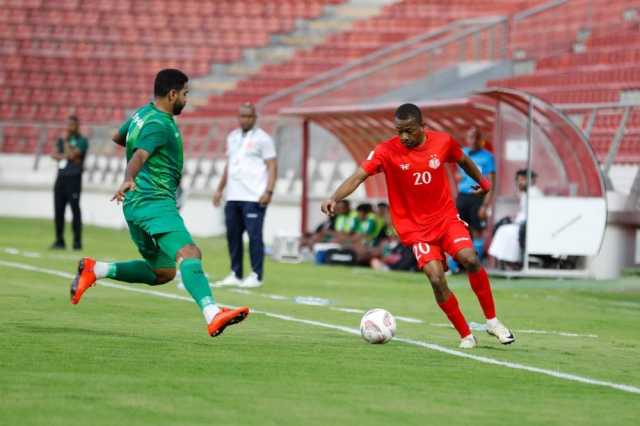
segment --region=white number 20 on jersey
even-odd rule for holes
[[[423,172],[415,172],[414,171],[413,176],[415,179],[414,185],[420,185],[429,184],[431,181],[431,175],[429,171],[425,171]]]

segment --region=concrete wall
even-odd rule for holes
[[[53,184],[56,174],[55,162],[47,158],[43,158],[37,171],[33,171],[33,155],[0,155],[0,216],[9,216],[35,218],[53,218]],[[109,201],[117,186],[111,185],[85,184],[81,199],[81,205],[84,223],[115,228],[126,228],[120,205]],[[206,236],[223,235],[225,231],[224,225],[223,208],[213,208],[210,199],[211,194],[207,192],[187,194],[186,202],[181,213],[189,230],[196,236]],[[268,209],[265,224],[265,240],[269,245],[276,234],[298,234],[300,226],[300,208],[298,202],[289,201],[275,201]],[[71,214],[68,208],[66,217],[70,220]],[[45,238],[53,238],[53,225],[52,235]]]
[[[25,188],[18,189],[0,188],[0,197],[4,202],[0,204],[0,216],[12,216],[17,217],[53,219],[53,194],[51,189]],[[223,209],[213,207],[209,198],[201,195],[190,196],[181,212],[189,231],[194,235],[200,237],[223,235],[225,231]],[[84,224],[88,224],[120,229],[126,227],[120,206],[110,201],[111,193],[98,192],[88,189],[82,193],[81,204]],[[269,207],[266,218],[264,231],[266,244],[271,244],[273,237],[278,234],[290,235],[299,233],[300,223],[300,207],[289,204],[280,204],[276,202]],[[67,209],[67,220],[71,221],[71,211]],[[51,240],[53,237],[53,226],[52,231]]]

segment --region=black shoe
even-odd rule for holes
[[[64,242],[54,242],[50,247],[51,250],[62,250],[66,249],[66,246]]]
[[[74,243],[73,248],[73,250],[80,251],[78,250],[82,250],[82,244],[80,243]]]

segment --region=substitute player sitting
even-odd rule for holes
[[[453,201],[445,169],[445,162],[455,162],[479,184],[475,189],[479,197],[485,194],[491,189],[491,182],[483,177],[474,162],[463,153],[458,143],[447,133],[425,130],[420,109],[414,104],[403,104],[396,110],[394,122],[398,135],[378,145],[356,171],[340,185],[331,198],[322,203],[321,208],[325,214],[333,215],[336,202],[348,196],[370,176],[382,172],[385,176],[393,224],[403,244],[413,247],[413,251],[420,270],[424,271],[432,286],[436,300],[461,337],[460,348],[474,348],[477,343],[460,309],[455,295],[448,287],[444,272],[445,251],[452,256],[466,269],[471,286],[479,301],[487,321],[487,332],[497,338],[500,343],[509,344],[515,341],[515,337],[496,317],[494,302],[487,273],[481,266],[466,225],[460,219]]]
[[[219,308],[216,304],[202,267],[200,250],[194,243],[178,211],[176,204],[176,191],[181,179],[183,167],[183,143],[180,131],[172,117],[179,114],[187,103],[188,77],[177,69],[164,69],[157,74],[154,85],[155,101],[140,108],[125,122],[113,138],[114,142],[126,148],[127,166],[124,181],[112,199],[123,203],[123,212],[129,228],[130,235],[144,259],[110,263],[98,262],[91,258],[83,258],[79,263],[78,274],[71,284],[71,304],[77,304],[86,290],[95,284],[96,280],[105,277],[120,281],[153,285],[163,284],[175,278],[177,264],[185,287],[200,308],[207,322],[209,335],[214,337],[222,333],[225,327],[242,321],[249,313],[247,306],[235,309]]]

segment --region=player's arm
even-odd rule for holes
[[[224,170],[222,176],[220,180],[217,188],[213,195],[213,205],[216,207],[220,206],[223,193],[226,186],[228,175],[228,160],[225,164]]]
[[[80,164],[82,160],[82,152],[79,148],[72,146],[66,139],[64,142],[64,158],[71,162],[76,164]]]
[[[124,182],[120,186],[110,201],[123,202],[126,192],[135,191],[135,179],[138,174],[149,157],[150,153],[144,149],[138,148],[128,163],[126,169]]]
[[[340,184],[340,185],[329,199],[322,202],[321,207],[322,212],[328,215],[333,216],[335,213],[335,208],[336,202],[341,200],[347,197],[351,194],[367,179],[369,175],[362,167],[359,167],[353,174]]]
[[[64,153],[64,143],[61,139],[57,139],[59,140],[56,140],[53,152],[50,157],[54,159],[54,160],[59,161],[63,160],[65,158]]]
[[[135,145],[133,154],[127,163],[124,182],[122,183],[112,199],[118,202],[123,201],[126,193],[127,192],[136,190],[135,179],[145,163],[154,152],[161,147],[167,145],[168,135],[174,132],[164,124],[156,120],[152,120],[144,124],[138,136],[138,139]],[[132,120],[130,117],[118,131],[120,135],[125,136],[125,145],[126,143],[126,136]]]
[[[491,189],[485,196],[482,204],[478,211],[478,215],[480,219],[485,220],[490,216],[490,212],[495,192],[492,188],[495,188],[496,182],[496,176],[495,172],[491,172],[488,176],[489,180],[491,184]]]
[[[116,144],[121,146],[124,147],[126,146],[126,134],[122,135],[118,129],[117,131],[115,131],[112,137],[112,141]]]
[[[273,139],[269,136],[265,135],[263,142],[261,145],[261,154],[267,169],[267,185],[264,193],[260,197],[258,201],[259,204],[264,207],[270,203],[272,198],[277,176],[277,162],[275,146]]]
[[[267,168],[268,174],[268,179],[266,192],[273,194],[276,182],[277,172],[277,162],[276,158],[274,158],[265,160]]]
[[[213,195],[213,204],[216,208],[220,206],[224,190],[226,186],[228,179],[228,173],[229,161],[231,150],[230,152],[231,139],[234,132],[232,132],[227,136],[226,143],[226,161],[222,176],[220,180],[217,188]]]
[[[118,145],[123,146],[121,147],[126,147],[126,141],[128,130],[130,126],[132,119],[130,116],[121,126],[120,128],[115,131],[112,137],[112,141]]]
[[[70,146],[66,158],[70,161],[74,163],[79,164],[81,161],[82,154],[80,150],[74,147]]]
[[[262,206],[266,206],[270,203],[273,193],[276,181],[277,173],[277,162],[276,158],[272,158],[264,160],[267,168],[268,177],[267,186],[264,193],[260,198],[258,202]]]
[[[487,193],[491,190],[492,186],[492,182],[482,176],[481,172],[476,165],[466,154],[462,154],[461,158],[458,161],[458,165],[464,170],[466,174],[473,178],[479,184],[474,188],[475,190],[474,194],[479,195],[483,195]]]

